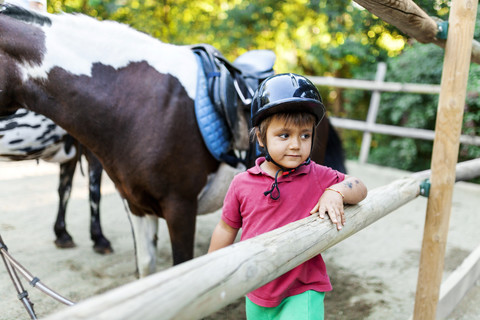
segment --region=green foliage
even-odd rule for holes
[[[438,95],[394,93],[382,93],[381,107],[377,122],[391,125],[434,130],[438,103]],[[433,45],[414,43],[400,55],[389,60],[386,81],[395,82],[403,82],[433,84],[441,82],[443,59],[443,49]],[[375,136],[372,143],[373,147],[369,159],[373,163],[414,171],[426,169],[430,167],[431,156],[433,144],[431,141],[416,140],[386,136]],[[469,79],[462,134],[480,135],[480,67],[473,63],[470,68]],[[480,157],[480,147],[461,145],[459,156],[459,161]]]
[[[196,1],[176,0],[104,0],[53,0],[49,2],[49,11],[81,12],[99,19],[109,19],[128,24],[165,42],[179,44],[209,43],[218,48],[227,58],[232,59],[249,49],[270,49],[275,51],[278,57],[276,68],[278,72],[290,71],[307,74],[351,77],[353,70],[361,69],[377,60],[384,60],[393,52],[383,45],[381,39],[385,34],[391,34],[392,38],[400,37],[395,29],[374,17],[368,11],[355,8],[349,0],[328,1],[324,0],[309,1],[305,0],[273,0],[253,1],[231,0],[200,0]]]
[[[440,84],[443,66],[444,50],[432,44],[422,44],[414,42],[399,55],[388,60],[386,81],[410,83]],[[391,125],[434,130],[438,103],[438,96],[400,93],[383,93],[381,100],[381,105],[377,122]],[[381,135],[374,135],[372,141],[372,148],[369,157],[370,162],[412,171],[424,170],[430,167],[433,142]],[[463,123],[462,134],[480,136],[480,65],[472,64],[470,69]],[[416,1],[416,3],[430,15],[439,17],[448,21],[448,1],[437,0],[434,7],[431,7],[430,1]],[[461,144],[459,154],[459,161],[471,159],[480,157],[480,147],[470,146]],[[372,74],[360,71],[354,74],[354,78],[373,78]],[[349,158],[356,158],[358,154],[356,148],[351,148],[346,150]],[[479,16],[478,14],[474,37],[477,41],[480,37]]]

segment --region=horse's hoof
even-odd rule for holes
[[[100,247],[94,246],[93,248],[96,253],[104,255],[110,254],[114,252],[113,248],[109,247],[105,248],[106,247]]]
[[[72,248],[76,247],[76,244],[71,239],[67,240],[63,239],[56,239],[54,242],[57,248],[64,249]]]
[[[105,239],[106,240],[100,241],[98,241],[98,242],[94,244],[93,248],[96,253],[104,255],[113,253],[114,251],[109,241]]]

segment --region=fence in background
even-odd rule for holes
[[[313,76],[308,78],[317,86],[324,86],[351,89],[372,91],[372,94],[367,115],[366,121],[362,121],[343,118],[332,117],[328,118],[335,127],[346,129],[363,131],[363,135],[359,158],[359,162],[363,163],[367,162],[373,133],[433,141],[436,131],[416,128],[411,128],[380,124],[376,123],[378,113],[380,106],[381,92],[399,92],[415,94],[440,94],[440,85],[384,82],[387,66],[383,61],[378,64],[376,75],[374,81],[366,80],[344,79],[328,77],[317,77]],[[460,143],[470,145],[480,146],[480,136],[461,135],[460,139]]]

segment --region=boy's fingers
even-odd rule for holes
[[[326,211],[324,206],[320,206],[319,209],[319,214],[320,218],[323,218],[321,219],[325,218],[325,211]]]
[[[344,211],[342,209],[341,213],[342,225],[345,225],[346,221],[346,219]]]
[[[317,203],[314,208],[310,211],[310,214],[314,214],[314,213],[318,212],[319,204]]]
[[[337,225],[337,230],[343,229],[342,228],[342,218],[340,212],[336,211],[335,212],[335,219],[332,219],[332,222]]]
[[[337,214],[336,210],[332,209],[331,208],[328,212],[330,219],[333,223],[337,224],[338,219],[337,218],[338,215]]]
[[[338,230],[342,229],[342,225],[343,225],[342,219],[343,219],[341,214],[340,211],[333,209],[331,209],[331,213],[329,212],[330,219],[334,225],[335,224],[337,226],[337,230]]]

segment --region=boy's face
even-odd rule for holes
[[[269,153],[273,160],[285,168],[295,168],[307,160],[311,151],[312,139],[313,123],[299,126],[289,123],[288,124],[282,119],[274,116],[267,128],[266,135],[266,141]],[[275,166],[271,168],[276,170],[281,169],[274,164],[268,161],[268,165]],[[260,146],[264,147],[263,143],[258,138]]]

